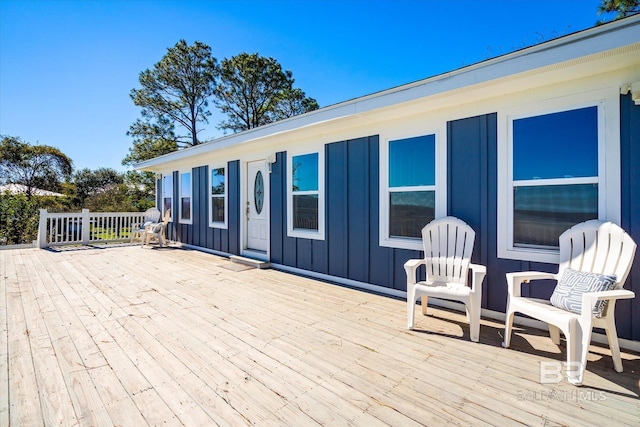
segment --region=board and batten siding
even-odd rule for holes
[[[287,201],[286,162],[290,160],[285,152],[277,152],[276,163],[272,166],[271,181],[271,261],[274,263],[402,291],[406,291],[406,278],[403,267],[405,261],[422,255],[417,251],[383,247],[379,246],[379,139],[378,135],[325,144],[325,205],[326,235],[324,240],[317,240],[291,237],[287,237]]]
[[[640,245],[640,106],[634,103],[629,94],[621,97],[620,113],[621,117],[621,145],[620,149],[621,165],[621,187],[622,191],[621,222],[622,228],[627,231],[637,244]],[[624,287],[633,291],[637,296],[633,299],[618,301],[616,305],[616,325],[620,337],[640,341],[640,249],[638,249],[631,272]]]
[[[325,240],[287,237],[287,187],[286,176],[288,156],[286,151],[278,152],[270,176],[270,261],[276,264],[401,291],[406,291],[406,280],[403,265],[408,259],[422,257],[422,252],[380,246],[379,230],[380,200],[380,137],[376,135],[325,144]],[[557,272],[557,265],[537,262],[497,258],[497,211],[499,203],[505,202],[498,199],[497,113],[491,113],[447,122],[447,214],[460,218],[473,227],[476,237],[472,261],[487,266],[487,275],[483,285],[482,308],[504,313],[507,297],[505,273],[516,271],[538,271]],[[192,168],[193,194],[193,224],[180,224],[175,216],[169,231],[171,238],[181,242],[230,254],[241,254],[240,236],[240,160],[228,162],[228,229],[209,228],[208,166]],[[640,116],[640,106],[635,105],[628,94],[620,97],[621,154],[620,159],[622,187],[621,226],[640,244]],[[640,340],[640,254],[636,259],[625,286],[636,293],[636,299],[618,301],[616,321],[620,338]],[[523,295],[540,298],[549,298],[556,284],[552,280],[534,286],[522,285]],[[178,202],[178,172],[174,172],[174,211]]]
[[[418,251],[381,247],[379,243],[379,141],[377,136],[325,144],[326,192],[326,222],[327,232],[325,241],[286,237],[286,152],[278,153],[271,177],[272,199],[271,260],[275,263],[403,291],[407,289],[403,264],[408,259],[422,256]],[[447,122],[447,214],[461,218],[475,229],[476,237],[472,261],[486,266],[488,274],[483,285],[482,308],[504,313],[506,307],[507,293],[505,273],[516,271],[536,271],[557,272],[557,265],[545,263],[497,258],[497,207],[499,203],[497,189],[497,115],[494,113]],[[640,242],[640,198],[632,196],[640,193],[640,109],[627,96],[622,98],[621,130],[622,140],[621,162],[623,186],[622,227],[629,232],[636,242]],[[640,257],[638,257],[624,288],[636,291],[636,299],[619,301],[616,306],[619,337],[640,341],[640,326],[634,320],[640,318]],[[555,281],[545,281],[532,286],[524,284],[523,295],[548,299],[555,288]]]
[[[192,224],[180,224],[178,218],[178,206],[179,200],[178,189],[179,181],[178,172],[173,172],[173,179],[174,211],[167,235],[172,240],[191,245],[230,254],[240,255],[240,162],[236,160],[227,163],[228,227],[226,229],[209,227],[209,178],[209,166],[192,167]]]
[[[447,139],[447,214],[461,219],[470,225],[476,233],[472,262],[487,266],[487,275],[483,284],[482,307],[495,311],[506,312],[507,291],[506,272],[536,270],[557,273],[557,265],[534,262],[497,258],[497,205],[506,201],[498,200],[497,187],[497,115],[493,113],[447,122]],[[523,295],[545,298],[549,298],[556,284],[552,280],[536,286],[532,295],[528,285],[523,285]]]
[[[558,266],[554,264],[497,258],[497,205],[505,202],[497,199],[497,147],[496,114],[489,114],[449,122],[447,128],[448,144],[447,213],[466,221],[476,232],[476,237],[472,262],[487,266],[487,274],[483,287],[482,307],[504,313],[506,308],[507,292],[505,273],[517,271],[543,271],[557,273]],[[640,243],[640,168],[640,106],[636,106],[629,96],[621,96],[621,168],[622,190],[622,226],[636,242]],[[616,321],[619,337],[636,341],[640,339],[640,254],[635,260],[631,273],[627,279],[625,288],[634,291],[637,295],[633,300],[619,300],[616,305]],[[556,283],[549,280],[532,286],[526,284],[522,286],[523,295],[546,299],[550,298]]]
[[[155,190],[156,188],[155,199],[156,206],[162,213],[162,207],[163,205],[161,188],[162,184],[162,179],[157,177],[157,175],[156,174],[155,183],[156,185]]]

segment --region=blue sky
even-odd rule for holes
[[[374,0],[179,1],[159,0],[0,0],[0,134],[18,136],[29,142],[56,146],[73,159],[76,168],[110,167],[124,171],[121,161],[133,141],[125,133],[141,112],[128,97],[132,88],[137,88],[139,73],[155,64],[181,38],[191,44],[197,40],[209,44],[218,60],[245,52],[275,57],[286,69],[292,70],[297,86],[317,100],[322,107],[435,75],[593,26],[598,18],[596,11],[600,0],[396,0],[392,1]],[[213,116],[201,135],[207,139],[223,135],[215,127],[223,117],[212,107]]]

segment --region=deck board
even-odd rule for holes
[[[417,315],[415,331],[406,331],[406,302],[273,270],[229,270],[229,259],[179,248],[151,249],[125,245],[117,247],[84,247],[55,250],[21,249],[0,251],[0,426],[9,425],[310,425],[571,425],[575,424],[630,425],[640,419],[640,355],[623,351],[624,374],[614,373],[608,348],[592,345],[583,388],[566,383],[539,384],[539,362],[564,360],[565,346],[555,347],[543,331],[516,328],[510,349],[501,348],[503,325],[483,318],[479,343],[471,343],[464,313],[429,308],[429,316]]]
[[[7,302],[8,284],[9,278],[7,269],[8,265],[6,251],[0,251],[0,396],[6,396],[0,399],[0,426],[9,426],[9,381],[8,370],[9,364],[8,341],[8,327],[7,310],[8,306]]]
[[[41,409],[36,375],[34,367],[29,326],[27,323],[24,306],[24,299],[28,298],[23,292],[24,283],[20,282],[18,278],[27,276],[22,260],[18,258],[15,263],[7,266],[7,287],[6,291],[7,317],[8,332],[6,337],[7,345],[9,382],[8,386],[9,391],[4,397],[8,399],[9,415],[9,425],[35,425],[44,419]],[[15,411],[18,407],[21,411]]]

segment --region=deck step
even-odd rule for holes
[[[229,257],[232,262],[249,266],[260,269],[267,269],[271,268],[271,263],[265,261],[233,255]]]

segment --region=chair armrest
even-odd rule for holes
[[[147,224],[149,221],[144,221],[140,223],[132,223],[131,228],[133,230],[141,230],[146,229],[149,224]],[[145,224],[146,224],[148,225],[146,227]]]
[[[532,271],[527,272],[520,272],[506,273],[508,292],[509,296],[520,297],[521,295],[521,283],[528,283],[532,280],[540,280],[549,279],[558,280],[558,274]]]
[[[635,293],[631,291],[623,289],[617,289],[619,290],[614,290],[595,292],[590,292],[582,294],[582,308],[581,317],[583,318],[583,322],[591,319],[592,312],[597,301],[602,300],[614,301],[620,299],[631,299],[635,297]]]
[[[425,259],[410,259],[404,264],[404,268],[407,276],[407,282],[415,284],[416,282],[416,271],[419,266],[425,264]]]
[[[486,266],[477,264],[470,263],[469,267],[472,273],[471,286],[472,292],[475,292],[477,286],[482,286],[482,283],[486,275]]]
[[[627,299],[631,299],[635,297],[635,293],[631,291],[623,289],[613,290],[596,292],[592,292],[584,293],[582,296],[583,307],[585,307],[585,303],[591,306],[591,311],[597,301],[602,300],[610,300]]]

